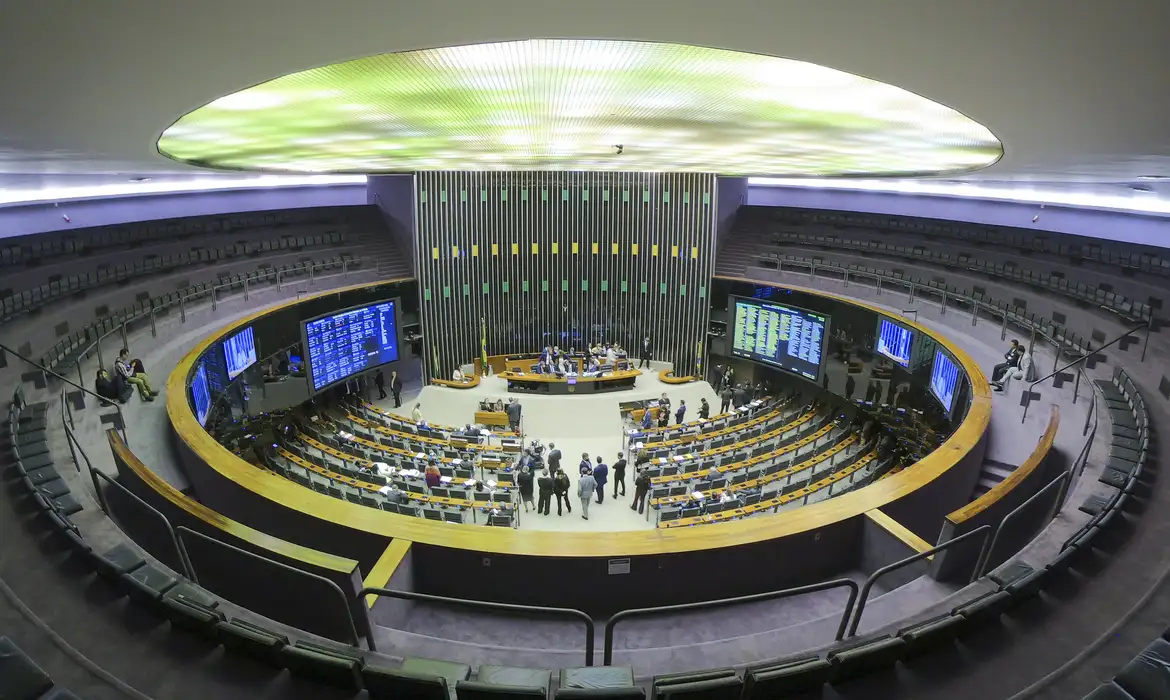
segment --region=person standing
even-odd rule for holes
[[[506,410],[509,422],[509,427],[512,432],[518,432],[519,430],[521,419],[521,406],[515,398],[511,398]]]
[[[742,385],[737,385],[732,394],[733,399],[732,402],[735,408],[738,408],[745,405],[747,396],[744,386]]]
[[[590,472],[584,472],[579,479],[578,486],[578,495],[581,503],[582,511],[582,519],[589,520],[588,513],[590,503],[595,493],[597,484]]]
[[[412,419],[414,423],[419,424],[423,423],[423,415],[421,409],[421,403],[416,403],[412,411]]]
[[[555,443],[550,442],[549,446],[550,450],[547,457],[547,465],[551,474],[555,475],[560,469],[560,463],[562,458],[562,454],[560,450],[556,448]]]
[[[579,474],[583,475],[588,472],[592,470],[590,459],[588,453],[582,453],[582,458],[579,464]]]
[[[529,512],[529,505],[533,502],[534,478],[532,471],[528,466],[524,466],[521,470],[517,478],[518,485],[525,513]]]
[[[848,374],[845,383],[845,397],[848,401],[852,401],[856,386],[856,380],[852,374]]]
[[[710,405],[705,397],[701,399],[701,403],[699,411],[699,418],[706,421],[709,417]]]
[[[729,385],[725,385],[720,395],[721,403],[720,414],[727,413],[731,405],[733,398],[733,390]]]
[[[647,495],[651,482],[649,477],[644,469],[639,469],[636,477],[634,481],[635,493],[634,500],[630,507],[631,510],[637,510],[638,514],[643,514]]]
[[[554,493],[556,497],[558,506],[558,517],[562,512],[562,501],[566,510],[571,514],[571,502],[568,496],[571,486],[570,480],[566,473],[559,468],[553,481]]]
[[[680,425],[684,422],[686,410],[685,400],[681,399],[680,400],[679,406],[676,412],[676,424]]]
[[[602,456],[598,455],[596,459],[597,463],[592,472],[596,485],[597,503],[600,504],[604,502],[605,488],[608,481],[608,466],[604,464]]]
[[[613,495],[614,500],[618,497],[618,489],[620,484],[621,494],[624,498],[626,492],[625,477],[627,462],[623,455],[620,451],[612,468],[613,472],[613,482],[614,486]]]
[[[642,342],[639,349],[639,360],[638,370],[644,367],[649,367],[652,354],[652,347],[650,338],[647,334]]]
[[[379,400],[386,399],[388,395],[385,390],[385,379],[382,370],[378,369],[375,375],[374,380],[375,385],[379,392]]]
[[[401,401],[400,396],[402,388],[402,382],[396,370],[393,369],[390,380],[390,391],[394,398],[395,408],[401,407]]]
[[[548,469],[542,470],[541,475],[537,482],[539,497],[537,505],[537,514],[549,515],[550,511],[551,501],[554,489],[554,479],[550,477]]]

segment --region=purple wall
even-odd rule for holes
[[[41,203],[0,207],[0,238],[55,231],[69,230],[142,221],[249,211],[279,210],[316,207],[362,205],[366,203],[366,186],[362,184],[349,185],[315,186],[146,195],[92,199],[59,203]]]
[[[747,203],[748,191],[748,182],[746,178],[718,177],[717,182],[717,237],[716,246],[717,250],[722,244],[726,233],[730,231],[734,223],[736,214],[740,205]]]
[[[415,250],[414,175],[388,175],[386,176],[370,176],[367,181],[365,202],[378,207],[398,246],[408,257],[411,263],[411,268],[417,275]]]
[[[1048,205],[1042,210],[1038,204],[953,197],[913,195],[799,187],[752,186],[748,190],[747,204],[850,211],[924,217],[980,223],[1070,234],[1164,248],[1170,247],[1170,218],[1113,211],[1063,207]]]

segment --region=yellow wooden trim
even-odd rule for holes
[[[444,379],[432,379],[431,383],[437,385],[457,389],[469,389],[479,386],[481,377],[477,374],[468,375],[465,381],[461,382]]]
[[[231,536],[247,542],[257,548],[306,565],[350,575],[358,566],[358,561],[305,547],[270,535],[233,520],[188,497],[148,468],[125,444],[116,430],[110,429],[107,434],[111,450],[144,484],[193,517]]]
[[[665,369],[659,371],[659,380],[666,384],[682,384],[691,382],[696,380],[698,377],[690,376],[675,376],[672,369]]]
[[[254,321],[258,317],[300,302],[292,300],[250,315],[224,327],[195,344],[170,375],[167,384],[167,411],[175,432],[193,454],[221,476],[287,507],[326,521],[341,523],[354,530],[431,545],[495,554],[559,557],[623,557],[718,549],[810,532],[853,518],[897,500],[930,483],[954,466],[981,442],[989,425],[992,393],[983,371],[961,347],[912,320],[899,319],[900,323],[934,338],[958,361],[972,382],[972,404],[964,421],[944,444],[910,468],[856,491],[768,517],[749,518],[697,528],[660,529],[624,532],[621,537],[600,537],[594,532],[553,532],[450,525],[382,511],[320,494],[244,461],[219,444],[199,425],[188,403],[186,386],[196,360],[217,340]],[[888,314],[886,310],[845,296],[763,280],[742,279],[750,283],[788,287]],[[328,290],[299,301],[337,294],[339,290]]]
[[[385,588],[397,568],[410,550],[412,544],[409,540],[394,539],[379,558],[370,572],[363,581],[363,588]],[[366,598],[367,607],[372,608],[378,599],[378,595],[368,594]]]
[[[1053,405],[1047,428],[1040,438],[1036,447],[1026,460],[1006,478],[975,500],[948,515],[946,519],[956,526],[972,518],[1001,500],[1029,475],[1038,468],[1052,448],[1059,425],[1060,413],[1058,406]]]
[[[918,553],[922,553],[931,549],[932,545],[889,516],[879,509],[874,509],[864,513],[868,518],[904,544]],[[933,555],[929,555],[928,559],[933,559]]]

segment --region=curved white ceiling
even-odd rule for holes
[[[1170,173],[1170,144],[1165,126],[1170,112],[1170,71],[1165,70],[1165,27],[1170,26],[1170,4],[1121,0],[1104,6],[1097,0],[987,0],[961,3],[932,0],[720,0],[593,0],[575,3],[545,0],[388,2],[372,0],[205,0],[183,3],[80,3],[69,0],[40,0],[3,13],[0,23],[0,173],[92,172],[181,172],[188,169],[157,154],[154,145],[164,128],[186,113],[221,96],[289,73],[379,53],[530,38],[605,38],[678,43],[746,51],[802,60],[887,82],[949,106],[989,128],[1005,145],[1004,159],[968,179],[1104,182]]]

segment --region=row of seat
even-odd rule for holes
[[[4,445],[5,461],[10,462],[25,490],[35,499],[59,517],[65,518],[83,510],[82,506],[56,468],[48,446],[47,433],[47,408],[45,404],[27,405],[22,388],[18,387],[14,393],[9,409],[7,419],[0,428],[0,442]]]
[[[42,669],[10,639],[6,637],[0,637],[0,698],[7,700],[78,700],[77,696],[65,689],[55,685],[53,679]]]
[[[1012,264],[996,263],[971,257],[965,254],[953,255],[947,252],[918,246],[905,246],[872,241],[844,239],[833,236],[814,236],[797,233],[774,233],[773,242],[782,245],[816,245],[913,260],[951,268],[964,269],[995,277],[1003,278],[1019,283],[1047,289],[1061,295],[1086,303],[1097,305],[1131,322],[1140,322],[1151,318],[1152,309],[1148,303],[1132,300],[1112,291],[1078,282],[1070,282],[1062,276],[1047,274]],[[784,259],[778,252],[765,257]]]
[[[1105,245],[1094,239],[1069,234],[1039,233],[1027,229],[914,217],[893,217],[889,215],[779,207],[747,206],[739,209],[737,227],[783,224],[806,226],[814,224],[857,229],[876,234],[907,233],[928,238],[943,237],[958,240],[964,243],[1047,253],[1079,261],[1100,263],[1170,277],[1170,258],[1164,257],[1164,249],[1112,241]]]
[[[7,238],[0,248],[0,269],[29,264],[42,264],[49,259],[90,254],[94,252],[163,241],[258,229],[270,229],[276,232],[292,227],[298,235],[309,225],[324,229],[325,234],[348,232],[363,220],[378,216],[375,207],[318,207],[264,212],[248,212],[130,223],[119,225],[92,227],[74,231],[31,235]]]
[[[1170,629],[1149,644],[1121,669],[1111,680],[1100,685],[1083,698],[1086,700],[1164,700],[1170,696]]]
[[[1063,353],[1073,355],[1083,355],[1088,353],[1094,341],[1078,333],[1069,331],[1050,319],[1009,302],[995,299],[985,293],[963,289],[953,285],[945,285],[933,280],[927,280],[884,269],[857,265],[835,268],[810,257],[786,255],[785,259],[795,264],[810,267],[815,264],[820,268],[863,273],[870,276],[927,287],[949,294],[953,305],[963,298],[974,299],[986,308],[1027,330],[1033,330],[1059,344]]]
[[[1129,479],[1139,476],[1146,467],[1149,456],[1150,434],[1148,409],[1134,382],[1123,368],[1117,366],[1111,380],[1098,380],[1094,382],[1103,395],[1111,427],[1109,457],[1102,469],[1099,481],[1115,488],[1123,488]],[[1089,508],[1081,507],[1091,512],[1093,503]]]
[[[52,348],[40,357],[40,363],[47,368],[60,372],[73,366],[79,358],[88,354],[98,340],[126,322],[129,330],[149,322],[152,309],[156,315],[171,313],[179,303],[192,304],[224,291],[236,291],[244,288],[245,280],[249,285],[275,284],[278,271],[282,281],[308,276],[311,266],[326,272],[344,267],[350,270],[360,268],[362,262],[343,255],[319,261],[304,261],[250,273],[220,277],[217,281],[194,284],[180,290],[140,300],[131,306],[118,310],[78,331],[74,332],[58,341]]]
[[[195,249],[189,252],[152,257],[114,265],[99,266],[90,272],[62,277],[23,291],[3,290],[0,295],[0,324],[20,314],[30,313],[66,297],[149,275],[172,271],[181,268],[258,255],[262,252],[298,251],[308,248],[339,245],[344,241],[341,233],[335,233],[294,239],[281,239],[263,242],[267,247],[258,246],[254,249],[249,245],[239,244],[211,249]]]

